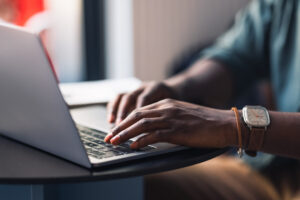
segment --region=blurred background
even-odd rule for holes
[[[94,80],[110,78],[122,78],[134,76],[142,80],[162,80],[175,68],[181,65],[185,59],[198,50],[209,44],[219,35],[231,25],[234,16],[238,10],[247,4],[249,0],[129,0],[0,0],[0,20],[26,27],[40,34],[53,62],[61,82],[73,82],[87,80]]]

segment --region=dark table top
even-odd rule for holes
[[[94,170],[90,170],[36,149],[4,137],[0,136],[0,184],[37,184],[60,183],[103,180],[124,178],[136,176],[140,176],[184,167],[208,160],[223,153],[229,149],[189,149],[174,153],[167,154],[124,163]]]

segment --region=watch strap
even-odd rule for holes
[[[263,145],[265,133],[266,132],[265,128],[262,128],[252,127],[249,137],[249,141],[247,149],[249,151],[256,151],[261,149]]]
[[[248,155],[252,157],[255,157],[257,154],[257,152],[255,151],[248,150],[247,151],[249,142],[250,134],[250,128],[248,127],[247,126],[244,122],[242,128],[242,133],[244,133],[243,136],[243,144],[244,152]]]

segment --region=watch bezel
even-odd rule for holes
[[[249,127],[253,127],[264,128],[268,126],[269,126],[270,122],[269,112],[268,111],[265,107],[259,106],[245,106],[242,110],[243,117],[244,121]],[[252,120],[249,120],[248,115],[249,117],[248,110],[251,109],[258,109],[263,110],[266,116],[267,120],[267,122],[266,123],[262,125],[257,125],[255,122],[255,124],[250,121]]]

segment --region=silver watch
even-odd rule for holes
[[[243,117],[244,121],[250,129],[253,127],[261,128],[265,128],[265,130],[270,123],[270,118],[267,109],[261,106],[246,106],[242,109]]]
[[[246,149],[250,151],[256,151],[261,150],[262,147],[264,142],[264,137],[267,130],[267,128],[270,124],[270,118],[269,113],[266,108],[265,108],[261,106],[245,106],[242,110],[243,115],[243,119],[247,126],[249,127],[250,131],[249,140],[248,140],[246,145]]]

